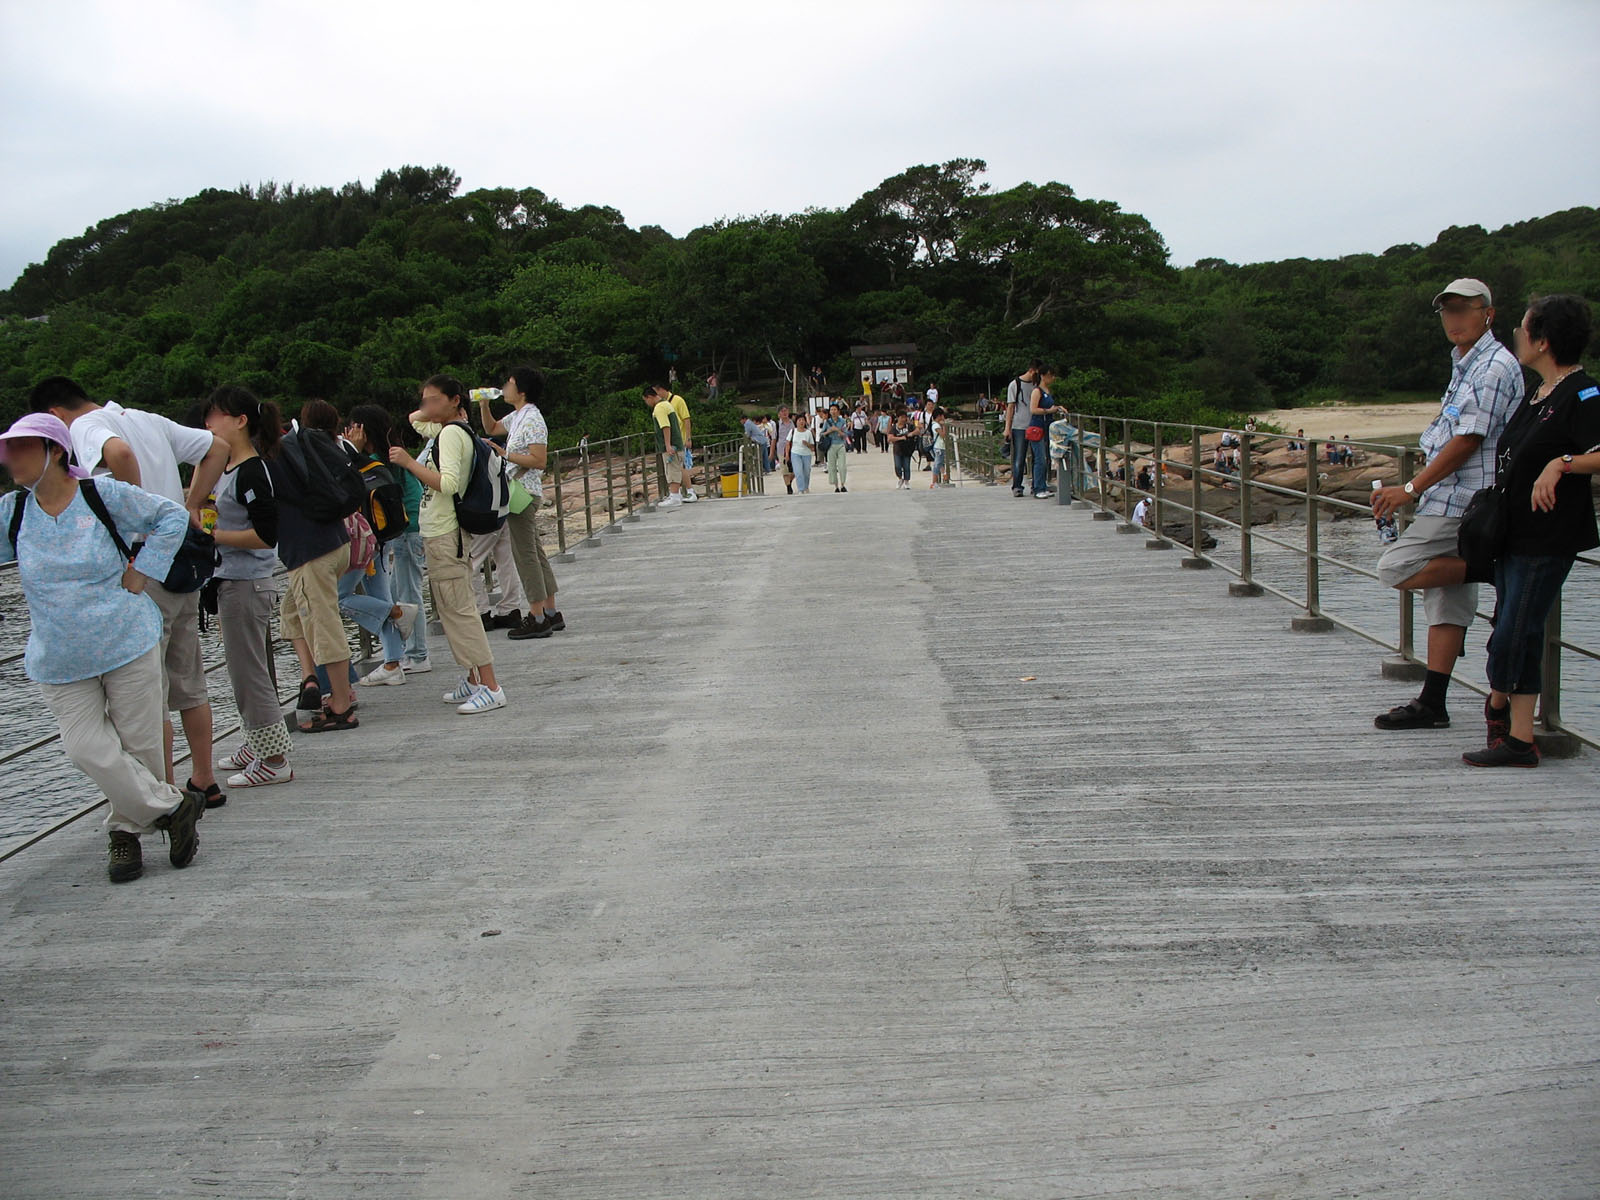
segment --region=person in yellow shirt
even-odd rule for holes
[[[691,421],[689,409],[686,402],[682,396],[675,393],[668,398],[674,412],[678,416],[683,440],[682,447],[681,499],[686,503],[698,501],[698,496],[692,485],[692,470],[693,466]]]
[[[644,402],[650,407],[656,430],[656,438],[668,484],[669,496],[656,505],[658,510],[671,510],[682,506],[684,502],[680,492],[686,473],[682,463],[686,446],[684,420],[688,411],[684,405],[682,417],[672,401],[675,397],[666,389],[654,384],[646,384],[642,391]]]
[[[419,527],[438,616],[453,655],[467,673],[457,687],[441,697],[466,716],[506,707],[506,698],[496,679],[490,646],[478,613],[470,582],[470,560],[455,512],[454,499],[464,495],[471,477],[475,436],[467,423],[468,404],[466,389],[453,376],[435,375],[422,384],[418,409],[411,414],[411,424],[422,437],[432,440],[433,449],[422,463],[400,446],[391,447],[390,462],[414,475],[425,488],[419,510]]]

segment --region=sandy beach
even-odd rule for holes
[[[1303,428],[1311,440],[1341,439],[1346,435],[1356,440],[1413,439],[1425,429],[1439,410],[1437,401],[1421,403],[1381,404],[1350,404],[1274,410],[1258,414],[1259,419],[1290,431]]]

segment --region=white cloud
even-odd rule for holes
[[[54,243],[113,213],[202,189],[270,178],[334,186],[406,163],[452,165],[469,186],[536,186],[569,204],[612,204],[633,224],[660,224],[678,234],[724,215],[842,205],[905,166],[963,156],[986,158],[994,187],[1052,178],[1150,217],[1182,263],[1211,254],[1237,261],[1375,251],[1470,221],[1491,227],[1600,198],[1600,167],[1586,149],[1600,120],[1600,96],[1585,81],[1600,43],[1600,7],[1583,3],[1164,3],[813,3],[798,7],[720,3],[386,3],[68,3],[0,6],[0,159],[12,184],[0,201],[0,277],[9,278]]]

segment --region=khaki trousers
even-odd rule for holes
[[[467,555],[457,553],[458,535],[454,532],[424,539],[425,563],[438,617],[455,660],[465,670],[494,663],[489,643],[478,612],[470,582],[470,564]]]
[[[44,700],[57,719],[63,748],[72,762],[94,781],[110,802],[111,811],[105,823],[110,830],[141,834],[151,830],[156,819],[177,809],[182,795],[165,780],[165,751],[163,741],[163,668],[158,646],[131,662],[102,675],[66,684],[40,684]]]
[[[542,501],[536,495],[524,512],[511,514],[508,518],[514,561],[529,606],[527,611],[532,613],[541,608],[547,599],[557,591],[555,577],[540,538],[536,515]]]

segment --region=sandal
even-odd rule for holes
[[[321,706],[322,693],[316,677],[314,674],[305,677],[302,682],[296,707],[304,711],[313,711]]]
[[[352,709],[348,709],[341,713],[337,713],[330,709],[324,709],[308,724],[301,727],[304,732],[315,733],[353,729],[359,727],[359,721],[354,715]]]

